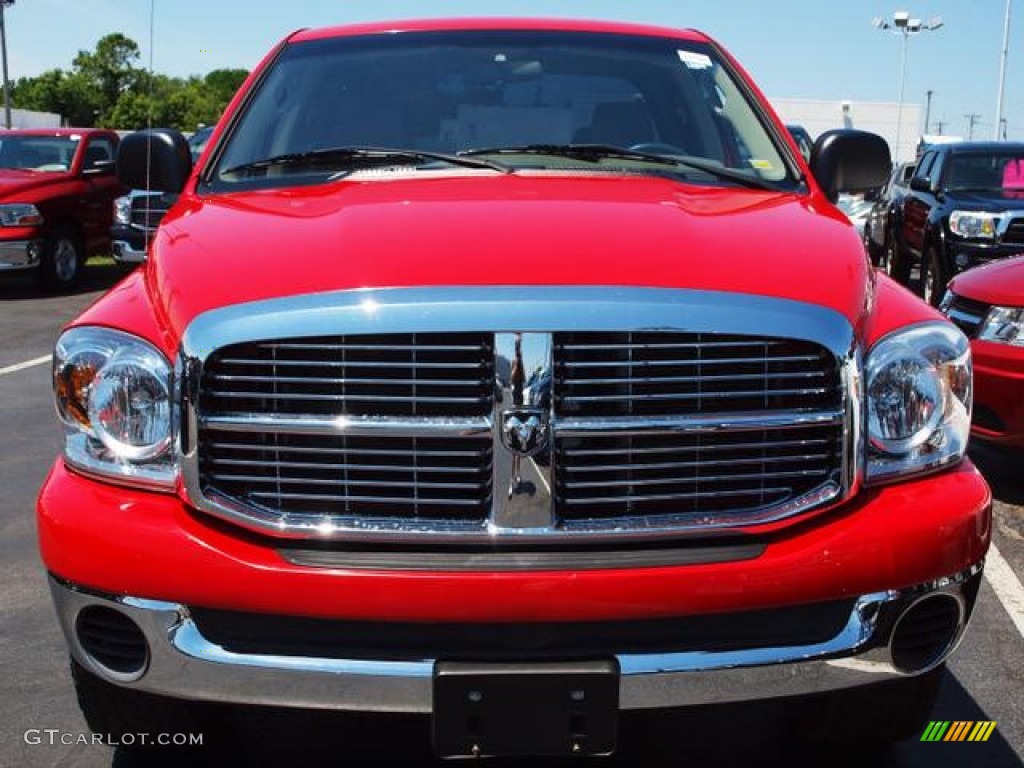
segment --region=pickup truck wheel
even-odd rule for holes
[[[890,235],[886,244],[886,253],[884,258],[886,266],[885,271],[895,280],[903,285],[908,285],[912,266],[912,260],[909,253],[900,246],[894,235]]]
[[[944,295],[948,279],[938,251],[935,247],[929,247],[922,258],[921,277],[921,296],[925,301],[933,306],[939,306]]]
[[[38,274],[39,282],[45,287],[52,290],[68,290],[80,279],[82,264],[82,247],[76,233],[65,227],[49,233],[44,242],[43,252]]]
[[[942,665],[921,675],[834,693],[804,703],[805,709],[799,714],[799,733],[808,740],[833,744],[859,745],[872,751],[911,737],[920,737],[928,722],[937,697],[946,666]]]
[[[142,733],[157,734],[179,734],[202,733],[185,702],[111,684],[94,675],[72,659],[71,672],[79,706],[90,729],[111,743],[128,744],[130,740],[122,738],[124,734],[130,734],[131,744],[136,747],[157,747],[157,744],[143,744],[138,742],[135,735]]]

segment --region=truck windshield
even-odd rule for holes
[[[1018,148],[1014,150],[991,152],[952,153],[947,174],[946,188],[952,190],[988,190],[993,191],[1008,190],[1024,193],[1024,150]]]
[[[79,138],[70,136],[4,135],[0,137],[0,168],[56,172],[63,172],[69,170],[79,143]]]
[[[673,39],[612,34],[529,30],[416,32],[317,39],[288,45],[261,81],[204,180],[215,189],[322,182],[370,166],[365,149],[405,150],[405,155],[382,153],[376,168],[398,166],[426,171],[453,167],[453,156],[490,159],[512,169],[585,169],[598,171],[678,175],[705,184],[790,188],[796,183],[778,145],[754,106],[753,97],[725,66],[713,46]],[[500,172],[499,168],[482,166],[479,172]],[[581,147],[600,147],[604,151],[577,151]],[[694,161],[666,163],[661,158]]]

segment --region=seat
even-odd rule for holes
[[[594,108],[590,125],[578,130],[574,136],[574,143],[604,144],[622,147],[628,147],[638,144],[658,141],[657,133],[652,119],[644,104],[638,101],[603,102]]]

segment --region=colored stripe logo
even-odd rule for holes
[[[978,742],[987,742],[997,726],[997,721],[931,721],[922,735],[920,741],[936,742],[940,741],[951,742],[961,742],[965,741]]]

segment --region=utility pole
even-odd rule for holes
[[[4,97],[5,126],[8,130],[12,127],[12,123],[10,97],[10,91],[7,56],[5,19],[5,8],[14,4],[14,0],[0,0],[0,48],[2,51],[3,99]]]
[[[981,115],[977,113],[970,113],[963,116],[968,120],[968,133],[967,140],[973,140],[974,127]]]
[[[926,90],[926,109],[923,134],[929,134],[930,115],[932,100],[933,90]]]
[[[947,121],[937,120],[935,124],[936,130],[937,135],[943,135],[943,131]]]
[[[1006,0],[1003,39],[1000,61],[1000,70],[995,121],[995,134],[994,138],[998,141],[1003,119],[1004,96],[1010,28],[1011,6],[1011,0]]]

